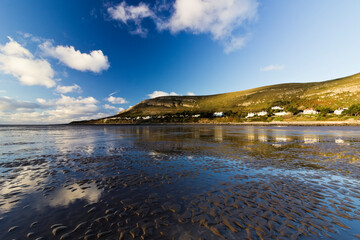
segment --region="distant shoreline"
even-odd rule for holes
[[[69,123],[69,125],[126,125],[182,125],[227,125],[250,126],[360,126],[360,120],[353,120],[351,121],[283,121],[261,122],[220,122],[198,123],[153,123],[149,122],[139,123],[120,123],[116,124],[96,123]]]

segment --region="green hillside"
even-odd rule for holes
[[[210,115],[217,111],[228,113],[228,115],[235,115],[242,116],[249,112],[266,110],[273,106],[281,106],[288,110],[302,110],[310,107],[318,109],[329,108],[332,110],[339,108],[350,107],[351,105],[360,103],[360,73],[354,75],[329,81],[306,83],[292,83],[267,86],[246,90],[221,94],[204,96],[167,96],[144,100],[133,107],[108,118],[119,118],[145,116],[158,116],[176,114],[192,115],[193,114],[202,114],[202,116]],[[98,122],[104,122],[104,119],[99,119]]]

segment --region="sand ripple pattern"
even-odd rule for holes
[[[48,135],[34,145],[34,138],[29,136],[29,144],[15,144],[3,151],[0,164],[0,239],[197,239],[360,239],[360,185],[357,159],[358,140],[354,137],[345,140],[350,145],[336,145],[332,133],[318,141],[304,142],[298,133],[288,133],[286,141],[277,141],[272,132],[267,132],[268,141],[264,142],[262,137],[248,137],[250,129],[240,130],[234,127],[210,129],[206,128],[160,127],[103,128],[97,127],[81,129],[76,131],[72,128],[46,129],[41,133],[34,131],[30,134]],[[57,134],[61,137],[47,146],[44,141]],[[44,146],[40,152],[40,143]],[[260,129],[263,137],[264,130]]]

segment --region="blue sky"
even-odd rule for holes
[[[242,90],[267,85],[290,82],[306,82],[328,80],[360,72],[360,29],[359,0],[340,1],[336,0],[319,1],[301,0],[280,1],[250,0],[181,0],[131,1],[65,0],[59,1],[37,0],[1,0],[0,5],[0,123],[65,123],[72,120],[95,118],[111,115],[148,98],[169,94],[185,95],[190,94],[203,95]]]

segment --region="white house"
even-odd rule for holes
[[[250,118],[255,116],[256,114],[251,112],[247,114],[246,118]]]
[[[283,107],[277,106],[275,106],[270,109],[274,110],[283,110]]]
[[[151,119],[153,117],[149,116],[144,116],[146,117],[142,117],[142,119],[147,120]]]
[[[273,114],[277,116],[283,116],[292,114],[290,112],[280,111],[282,112],[277,112]]]
[[[335,116],[336,115],[340,115],[344,112],[342,111],[349,109],[347,108],[340,108],[334,111]]]
[[[200,114],[196,114],[191,116],[194,118],[196,118],[200,117]]]
[[[212,115],[215,117],[223,117],[224,115],[224,113],[222,112],[216,112]]]
[[[257,115],[260,116],[267,116],[268,114],[268,112],[266,111],[260,111],[262,112],[258,112]]]
[[[312,115],[320,113],[315,109],[313,108],[308,108],[310,109],[305,109],[303,112],[304,115]]]

